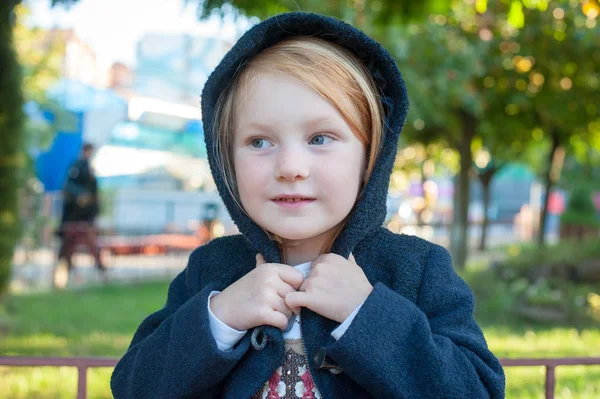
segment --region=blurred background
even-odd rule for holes
[[[345,19],[383,44],[396,60],[408,87],[411,106],[391,178],[385,226],[393,232],[420,236],[450,248],[457,272],[467,281],[476,295],[476,316],[494,353],[501,358],[600,356],[600,33],[598,0],[429,0],[420,2],[397,0],[294,1],[132,0],[2,0],[0,11],[0,356],[122,356],[142,318],[162,307],[170,279],[185,267],[190,251],[212,238],[237,232],[216,191],[207,163],[200,109],[200,93],[209,74],[235,42],[248,29],[265,17],[292,10],[313,11]],[[0,398],[69,398],[75,396],[76,370],[68,368],[0,368]],[[85,142],[94,146],[89,162],[95,178],[94,197],[99,204],[91,250],[79,232],[64,227],[65,205],[70,199],[69,183]],[[557,398],[600,398],[600,366],[570,366],[557,369]],[[507,368],[507,398],[543,398],[544,368]],[[109,368],[89,371],[89,397],[110,398]],[[72,267],[57,254],[71,239]],[[97,267],[97,250],[104,268]]]

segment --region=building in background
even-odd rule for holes
[[[56,54],[62,54],[62,58],[59,60],[61,75],[63,78],[73,80],[88,85],[96,87],[102,87],[106,86],[107,72],[100,67],[93,49],[76,35],[73,29],[55,29],[47,30],[45,35],[41,36],[40,40],[34,43],[28,43],[29,46],[36,49],[42,54],[48,54],[51,47],[57,49]]]
[[[143,36],[137,44],[136,59],[137,66],[135,71],[133,84],[136,94],[141,97],[148,97],[172,103],[199,107],[201,91],[209,75],[232,45],[224,40],[212,37],[196,37],[186,34],[166,34],[150,33]]]
[[[125,99],[127,99],[134,95],[133,90],[133,83],[134,71],[128,66],[121,62],[117,62],[112,64],[108,72],[107,84],[107,88],[113,90],[116,94]]]
[[[230,47],[228,43],[215,38],[198,37],[182,34],[147,34],[141,38],[137,46],[136,66],[132,69],[121,63],[112,64],[109,76],[109,88],[127,101],[127,116],[113,127],[96,154],[93,163],[108,206],[99,222],[104,226],[118,232],[157,232],[161,226],[168,226],[170,230],[186,230],[204,217],[206,207],[214,208],[226,231],[233,227],[215,187],[208,163],[201,120],[200,95],[206,79]]]

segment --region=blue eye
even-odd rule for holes
[[[270,145],[270,144],[266,139],[260,138],[255,138],[250,141],[253,148],[264,148]]]
[[[333,138],[330,137],[326,135],[315,135],[310,139],[309,144],[316,145],[323,145],[329,143],[333,141]]]

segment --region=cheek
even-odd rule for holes
[[[236,183],[242,202],[246,200],[251,200],[254,196],[253,194],[262,187],[264,187],[267,167],[257,160],[244,155],[239,155],[234,158],[234,164],[236,176]]]
[[[331,192],[335,193],[334,197],[339,204],[346,203],[354,203],[362,184],[364,173],[365,161],[360,152],[352,152],[339,155],[326,161],[321,164],[321,175],[328,181],[320,183],[325,187],[328,187]]]
[[[363,181],[366,170],[366,149],[360,142],[356,141],[351,148],[347,153],[344,158],[347,165],[346,168],[347,178],[349,179],[359,187],[361,186]]]

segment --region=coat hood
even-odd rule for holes
[[[281,254],[277,244],[237,206],[226,186],[217,166],[217,156],[214,144],[213,119],[215,115],[215,107],[220,95],[228,86],[242,65],[262,50],[290,36],[316,36],[342,46],[354,52],[366,65],[379,87],[385,116],[382,148],[375,166],[359,200],[356,204],[347,223],[333,244],[331,252],[346,257],[361,240],[381,227],[386,216],[386,202],[390,176],[396,156],[398,138],[405,121],[408,108],[408,99],[405,84],[393,58],[382,46],[357,29],[340,20],[318,14],[301,12],[289,12],[272,17],[254,26],[242,36],[227,54],[209,77],[203,89],[201,102],[204,133],[210,167],[218,190],[232,218],[241,232],[249,241],[252,247],[262,254],[268,262],[281,262]]]

